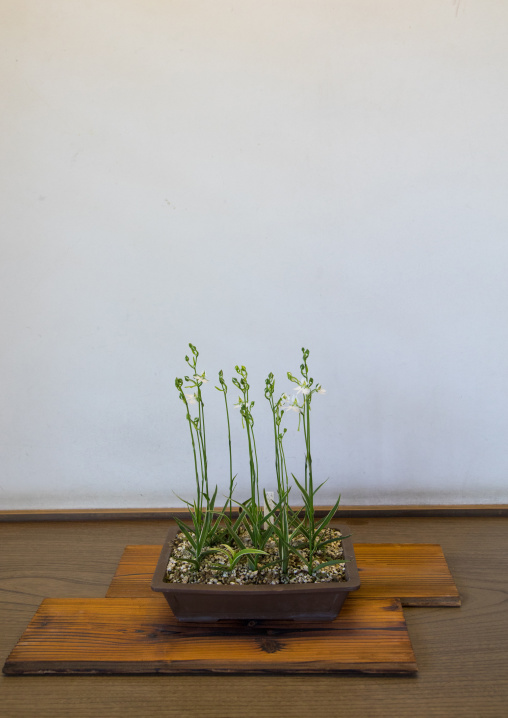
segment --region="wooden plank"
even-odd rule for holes
[[[141,676],[135,679],[124,676],[72,676],[67,679],[2,676],[1,666],[18,641],[44,597],[103,597],[126,544],[162,544],[169,526],[163,521],[104,521],[91,525],[87,522],[0,524],[0,689],[0,715],[4,718],[91,718],[114,716],[138,718],[157,712],[165,718],[237,718],[283,717],[336,716],[346,703],[349,716],[392,716],[398,718],[461,718],[505,716],[508,699],[507,645],[508,627],[508,602],[505,597],[508,571],[508,519],[491,518],[445,519],[373,519],[350,524],[356,543],[395,542],[433,542],[441,545],[464,602],[461,608],[403,609],[419,672],[412,675],[379,676],[366,674],[315,675],[242,675],[228,676],[195,675]]]
[[[65,521],[144,520],[159,519],[163,520],[170,519],[176,516],[183,519],[189,518],[189,511],[185,508],[112,509],[71,509],[49,510],[12,510],[0,511],[0,522]],[[508,516],[508,504],[460,504],[458,505],[395,505],[361,506],[341,506],[335,514],[335,518],[357,518],[366,517],[370,518],[405,517],[471,517]],[[326,515],[332,506],[316,506],[316,516],[320,517]],[[299,506],[292,509],[298,510]]]
[[[414,673],[417,667],[400,603],[397,599],[365,599],[347,600],[338,618],[329,623],[257,622],[222,622],[218,624],[180,624],[174,617],[165,601],[160,596],[152,598],[45,599],[2,669],[6,675],[68,674],[132,674],[161,673],[170,674],[237,673],[258,674],[305,673],[323,674],[347,672],[372,673]]]
[[[445,606],[456,607],[461,605],[460,596],[449,569],[441,547],[437,544],[355,544],[355,554],[359,569],[361,584],[359,591],[355,592],[355,597],[387,597],[394,596],[399,597],[403,606]]]
[[[409,606],[461,606],[460,597],[448,567],[441,547],[436,544],[355,544],[355,552],[360,574],[361,588],[350,597],[355,598],[361,597],[366,598],[396,597],[401,599],[402,605]],[[127,545],[107,593],[107,597],[149,597],[154,595],[149,586],[162,547],[158,545]]]
[[[132,597],[153,597],[154,593],[150,586],[162,547],[162,545],[127,545],[123,553],[113,578],[105,596],[109,598]]]

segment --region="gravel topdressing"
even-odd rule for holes
[[[344,562],[325,567],[310,575],[307,568],[298,556],[290,554],[288,576],[282,576],[280,566],[276,565],[266,568],[265,564],[272,562],[278,555],[277,541],[269,540],[264,549],[268,555],[259,556],[258,570],[251,570],[248,565],[248,557],[244,556],[232,571],[227,570],[226,560],[219,552],[207,557],[202,562],[200,570],[196,571],[192,565],[184,560],[176,560],[190,555],[188,542],[182,533],[178,533],[173,544],[173,549],[167,567],[167,581],[179,583],[226,584],[283,584],[333,582],[346,581]],[[331,560],[343,558],[343,551],[340,539],[342,535],[338,529],[326,528],[319,538],[323,541],[337,539],[324,547],[322,551],[315,554],[314,569],[320,564]],[[308,557],[308,550],[295,545],[304,556]],[[245,535],[241,537],[247,548],[249,545],[249,538]],[[212,568],[213,564],[222,564],[224,568]]]

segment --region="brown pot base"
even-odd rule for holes
[[[224,620],[284,620],[307,621],[331,621],[338,615],[349,593],[358,589],[360,582],[351,538],[342,539],[347,580],[343,582],[264,585],[219,585],[170,583],[165,580],[168,563],[178,528],[171,527],[161,552],[151,585],[152,590],[163,594],[176,618],[180,621],[191,622],[214,622]],[[337,528],[345,535],[349,533],[348,527],[340,524]]]

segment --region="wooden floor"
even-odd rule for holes
[[[416,542],[441,544],[462,599],[462,608],[404,608],[405,615],[419,670],[416,676],[238,676],[0,677],[0,717],[5,718],[96,718],[153,716],[187,718],[257,718],[343,716],[411,718],[508,717],[508,517],[448,518],[348,518],[355,542]],[[162,544],[170,522],[164,520],[122,521],[0,523],[0,662],[2,666],[44,597],[104,597],[126,544]]]

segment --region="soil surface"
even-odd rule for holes
[[[181,532],[176,536],[167,571],[168,582],[219,584],[284,584],[346,581],[340,530],[328,528],[320,536],[321,541],[331,541],[320,551],[315,553],[312,574],[297,554],[290,553],[289,566],[286,576],[282,575],[280,564],[276,562],[278,558],[278,548],[276,540],[269,540],[264,549],[268,555],[250,556],[243,556],[232,570],[228,569],[228,560],[220,544],[209,548],[215,552],[203,558],[199,571],[184,559],[190,556],[190,544]],[[295,546],[307,560],[309,551],[296,542]],[[317,567],[327,561],[343,561],[320,568]],[[248,535],[241,538],[247,548],[250,545]],[[253,567],[253,559],[258,561]]]

